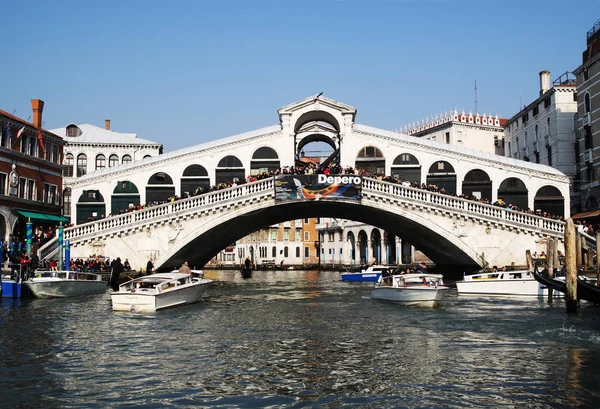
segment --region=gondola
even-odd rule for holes
[[[577,297],[578,299],[596,303],[600,303],[600,287],[591,284],[578,277],[577,280]],[[552,279],[541,274],[534,268],[533,274],[537,281],[549,288],[554,289],[563,293],[567,293],[566,285],[566,281],[556,280],[558,279]]]
[[[243,267],[240,271],[241,274],[243,279],[247,279],[252,277],[252,270],[249,268]]]

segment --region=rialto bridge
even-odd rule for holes
[[[71,193],[71,216],[76,225],[65,229],[64,238],[71,242],[71,257],[87,257],[100,251],[104,256],[128,258],[134,268],[144,267],[148,257],[154,257],[156,267],[176,265],[187,259],[194,265],[203,265],[222,249],[245,235],[278,222],[309,217],[333,217],[359,221],[383,228],[415,246],[439,265],[470,266],[521,264],[525,262],[525,250],[548,237],[563,238],[564,222],[457,197],[464,194],[495,202],[499,199],[525,209],[538,209],[557,215],[569,215],[569,179],[554,168],[418,138],[355,123],[356,109],[318,94],[279,109],[279,124],[161,155],[90,173],[74,182]],[[310,142],[323,142],[331,146],[334,154],[325,162],[334,161],[342,166],[367,170],[374,174],[390,175],[413,182],[438,185],[444,194],[363,177],[361,199],[279,201],[275,199],[275,181],[271,178],[194,196],[198,188],[245,179],[249,175],[300,164],[302,149]],[[188,196],[193,196],[167,203],[145,207],[140,210],[125,212],[129,207],[165,201],[172,196]],[[56,254],[56,239],[40,249],[41,256],[47,258]]]

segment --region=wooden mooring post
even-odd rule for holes
[[[555,262],[556,261],[554,256],[555,250],[555,242],[553,238],[548,238],[547,243],[547,262],[548,276],[550,279],[554,278],[554,269],[556,265]],[[553,294],[553,289],[548,287],[547,299],[550,304],[552,302]]]
[[[570,217],[566,222],[564,240],[565,238],[565,257],[566,279],[566,292],[565,296],[567,313],[577,313],[577,254],[578,250],[577,243],[577,233],[573,221]]]

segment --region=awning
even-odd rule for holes
[[[60,222],[65,223],[69,223],[71,220],[63,216],[57,215],[46,214],[28,211],[16,210],[16,212],[25,217],[29,219],[35,220],[43,222],[59,223]]]
[[[595,211],[584,212],[576,214],[570,217],[573,219],[583,219],[588,218],[599,217],[600,215],[600,210],[593,210]]]

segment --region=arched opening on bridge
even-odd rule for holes
[[[382,256],[382,248],[381,243],[382,243],[380,230],[378,228],[374,228],[371,232],[371,242],[372,254],[371,252],[372,259],[375,264],[381,264]]]
[[[135,207],[140,205],[140,198],[139,191],[136,185],[129,181],[118,181],[113,191],[111,198],[111,214],[118,214],[127,211],[131,207]]]
[[[194,164],[189,166],[185,169],[181,178],[181,196],[199,194],[210,189],[210,178],[208,172],[204,166],[198,164]]]
[[[146,188],[146,203],[161,202],[167,201],[170,197],[175,196],[175,189],[172,178],[167,173],[163,172],[157,172],[149,178],[148,182],[148,186]]]
[[[564,216],[564,198],[557,187],[547,185],[539,188],[534,198],[534,210],[536,211],[546,212],[553,216]]]
[[[457,179],[455,171],[452,165],[445,161],[438,161],[433,163],[429,169],[426,181],[427,185],[436,185],[439,191],[448,194],[456,194]]]
[[[294,133],[299,133],[301,130],[301,128],[306,128],[305,125],[311,123],[317,123],[323,122],[329,124],[338,134],[340,131],[340,127],[339,123],[335,117],[331,114],[325,111],[319,110],[315,110],[304,113],[300,116],[296,122],[294,128]]]
[[[376,175],[385,175],[385,158],[380,149],[373,146],[367,146],[360,150],[355,161],[355,167],[359,169],[363,169]]]
[[[360,230],[358,234],[359,254],[359,262],[362,266],[362,264],[367,264],[371,261],[369,260],[368,247],[368,238],[366,233],[364,230]]]
[[[421,184],[421,166],[417,158],[413,155],[409,153],[404,153],[397,156],[394,160],[391,169],[391,176],[400,180],[406,180],[412,183]]]
[[[498,200],[502,200],[506,205],[510,204],[525,210],[529,208],[528,203],[528,191],[524,183],[518,178],[511,177],[504,180],[500,185],[498,192]]]
[[[78,200],[77,207],[77,220],[79,224],[103,218],[106,213],[106,207],[104,199],[99,190],[84,190]]]
[[[232,155],[228,155],[220,160],[215,171],[215,179],[217,184],[232,182],[236,179],[241,180],[245,180],[246,176],[245,174],[245,170],[242,163],[236,156]]]
[[[490,203],[492,200],[492,183],[490,177],[485,171],[478,169],[473,169],[466,174],[462,184],[462,194],[468,197],[475,196],[478,200],[485,199]]]
[[[356,239],[352,231],[348,232],[346,241],[348,245],[349,253],[349,257],[351,264],[356,264]]]
[[[396,240],[396,235],[393,233],[385,231],[384,236],[385,254],[383,255],[383,259],[386,264],[396,264],[398,261],[397,255]]]
[[[262,147],[257,149],[254,153],[252,157],[250,175],[257,175],[262,173],[266,173],[280,169],[280,164],[279,157],[277,153],[273,148],[267,147]]]

